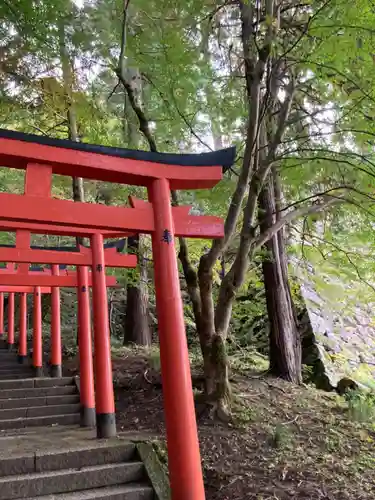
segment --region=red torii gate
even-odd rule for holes
[[[81,273],[63,269],[64,276],[59,276],[59,265],[52,265],[52,270],[44,269],[42,271],[28,270],[28,264],[22,264],[17,270],[13,264],[0,269],[0,283],[9,283],[17,276],[17,282],[22,282],[28,284],[24,286],[18,285],[14,286],[0,285],[8,293],[14,305],[14,293],[21,292],[20,299],[20,330],[18,356],[19,362],[24,363],[28,359],[27,352],[27,293],[31,291],[34,297],[33,306],[33,358],[32,362],[36,377],[43,376],[43,369],[41,295],[45,293],[52,293],[52,299],[54,291],[59,292],[61,278],[69,278],[62,283],[64,287],[77,287],[79,327],[79,345],[81,381],[80,388],[81,410],[81,426],[95,426],[95,396],[92,357],[90,314],[88,287],[92,287],[92,277],[85,266],[78,268]],[[60,318],[60,302],[58,294],[55,302],[52,300],[51,345],[51,377],[61,377],[61,341]],[[10,332],[12,337],[8,342],[11,347],[14,343],[14,307],[10,309],[8,305],[9,312],[8,327],[8,337]],[[106,286],[112,287],[118,285],[115,276],[106,276]],[[54,282],[51,287],[42,287],[38,285],[41,277]],[[79,274],[83,275],[83,281],[79,279]],[[12,320],[12,326],[9,325]]]
[[[0,293],[33,293],[34,289],[34,287],[30,286],[8,286],[0,285]],[[50,294],[52,289],[51,287],[41,287],[41,293],[44,294]]]
[[[75,264],[82,261],[81,256],[85,258],[84,264],[91,263],[92,259],[90,248],[79,246],[79,252],[30,249],[26,244],[30,242],[30,235],[25,231],[16,231],[16,247],[1,248],[4,257],[11,255],[21,262],[16,270],[14,263],[4,268],[0,268],[0,286],[9,285],[16,287],[21,284],[31,286],[34,294],[33,309],[33,366],[37,377],[43,375],[42,345],[41,292],[49,289],[45,286],[41,288],[40,284],[49,285],[51,289],[51,304],[52,308],[51,323],[51,376],[58,377],[62,376],[61,359],[60,300],[59,287],[73,287],[77,288],[78,308],[78,325],[81,386],[80,392],[81,402],[81,426],[95,426],[95,397],[92,354],[90,310],[88,288],[93,286],[92,273],[88,271],[87,266],[77,266],[77,272],[64,269],[60,275],[59,265],[52,264],[51,269],[29,270],[29,263],[24,263],[25,259],[34,264],[42,261],[59,259],[63,264]],[[27,332],[26,323],[27,311],[26,294],[22,293],[20,304],[20,332],[18,358],[21,363],[27,361]],[[115,267],[135,267],[137,260],[136,255],[117,254],[116,248],[105,248],[104,253],[107,262]],[[10,292],[9,297],[13,307],[9,307],[8,334],[8,345],[12,346],[14,342],[14,293]],[[112,287],[117,286],[116,276],[105,276],[105,287]],[[39,232],[45,229],[40,223],[36,228]],[[29,250],[26,258],[22,257],[25,250]],[[95,346],[99,353],[100,346]],[[21,241],[26,247],[22,249]],[[97,380],[101,373],[97,373]]]
[[[52,264],[52,272],[43,272],[43,277],[32,272],[32,276],[28,278],[27,284],[40,285],[42,280],[52,286],[52,308],[51,339],[52,343],[51,362],[51,376],[61,376],[61,340],[60,323],[58,319],[60,307],[59,286],[73,286],[77,288],[78,311],[78,330],[81,388],[81,426],[92,426],[96,423],[92,351],[90,309],[88,287],[92,286],[92,274],[88,270],[88,265],[93,263],[91,248],[79,245],[78,251],[68,251],[34,248],[30,247],[30,233],[75,235],[76,231],[68,227],[37,223],[30,224],[30,228],[26,229],[27,224],[13,221],[0,221],[0,230],[16,231],[16,247],[0,247],[1,260],[12,260],[18,263],[23,271],[23,276],[13,276],[6,279],[7,283],[25,283],[24,276],[28,268],[29,263],[35,264],[46,263]],[[137,256],[118,253],[116,247],[104,249],[105,264],[109,267],[120,267],[124,268],[135,267],[137,263]],[[35,334],[32,339],[40,338],[39,330],[40,302],[39,295],[34,295],[34,310],[33,321]],[[52,276],[59,274],[59,267],[56,263],[67,265],[77,265],[77,283],[66,277],[70,274],[75,276],[74,272],[66,271],[63,283],[64,276]],[[36,369],[36,374],[42,374],[42,354],[40,341],[33,352],[34,360],[34,367],[41,367]],[[24,341],[20,343],[21,349],[18,356],[21,363],[26,357],[26,326],[23,335]],[[82,236],[91,236],[98,233],[96,230],[78,229],[77,233]],[[106,286],[116,286],[115,276],[106,276]],[[98,336],[94,336],[94,341],[98,354],[102,347]],[[103,235],[107,238],[119,237],[120,234],[105,231]],[[96,373],[96,380],[106,380],[100,373]],[[113,387],[111,392],[107,391],[110,401],[113,396]],[[96,363],[96,369],[102,369],[103,364]],[[10,325],[14,332],[13,318]],[[103,432],[98,427],[98,436]],[[120,235],[127,236],[127,232]],[[26,315],[26,301],[24,306]]]
[[[4,336],[4,294],[7,293],[9,302],[8,309],[8,340],[7,338],[8,348],[12,349],[13,345],[9,346],[9,329],[13,334],[14,338],[14,293],[20,293],[21,301],[20,307],[22,308],[22,299],[26,294],[34,292],[34,287],[30,286],[8,286],[0,285],[0,336]],[[52,289],[49,287],[40,287],[41,294],[50,294]],[[24,326],[21,322],[20,329],[24,327],[25,333],[27,329],[26,320]],[[0,272],[4,269],[0,268]],[[26,304],[25,307],[26,310]]]
[[[147,233],[152,235],[152,242],[155,271],[155,284],[158,314],[161,360],[171,488],[173,500],[201,500],[205,498],[201,466],[189,363],[174,241],[174,235],[213,238],[223,237],[224,231],[222,221],[214,217],[191,216],[179,207],[171,207],[170,190],[211,188],[222,179],[222,167],[229,167],[234,161],[234,149],[203,155],[170,155],[140,152],[82,144],[7,131],[0,131],[0,160],[3,165],[26,170],[25,195],[0,194],[0,219],[29,223],[47,223],[103,231]],[[110,391],[110,398],[101,394],[97,401],[98,437],[108,437],[116,433],[108,324],[107,300],[104,275],[105,266],[102,233],[91,235],[94,287],[95,336],[100,339],[101,350],[95,353],[95,363],[102,365],[102,379],[98,381],[101,391]],[[146,208],[121,208],[51,199],[52,173],[125,184],[141,185],[147,187],[150,205]]]
[[[52,321],[51,325],[52,355],[52,371],[51,375],[55,377],[61,377],[61,343],[60,320],[60,304],[59,287],[70,287],[79,288],[78,280],[76,271],[64,270],[60,273],[59,266],[55,264],[51,266],[53,269],[29,270],[29,264],[21,264],[17,269],[13,263],[3,268],[0,268],[0,286],[6,287],[8,292],[8,309],[9,313],[8,320],[8,348],[12,349],[15,341],[14,336],[14,293],[18,292],[17,287],[29,287],[34,295],[34,311],[37,317],[41,316],[41,304],[40,295],[44,293],[52,293]],[[21,329],[20,334],[20,346],[19,353],[20,361],[27,357],[26,346],[26,331]],[[37,346],[34,352],[40,363],[34,364],[34,367],[41,367],[41,339]],[[106,287],[113,287],[117,285],[116,276],[106,276]],[[26,309],[21,299],[20,308],[20,313],[21,317],[26,315]],[[38,322],[36,326],[36,338],[41,334],[41,326]],[[87,286],[92,288],[92,276],[89,272]],[[36,376],[43,375],[41,370],[37,370]],[[10,287],[14,287],[17,292],[11,291]],[[21,290],[24,295],[27,293]]]

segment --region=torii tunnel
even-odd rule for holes
[[[62,373],[61,333],[60,324],[60,287],[74,287],[77,291],[78,313],[78,333],[80,374],[81,426],[94,426],[96,421],[94,381],[94,372],[93,368],[90,311],[88,288],[93,286],[92,274],[88,270],[87,264],[92,265],[92,250],[83,246],[75,247],[48,247],[30,246],[31,236],[30,231],[19,229],[19,224],[14,223],[16,234],[16,245],[0,245],[0,253],[3,260],[14,259],[19,263],[17,269],[13,262],[5,267],[0,267],[0,290],[8,293],[8,329],[7,338],[8,348],[12,349],[15,343],[14,326],[14,294],[20,291],[20,317],[18,347],[18,358],[20,363],[27,363],[27,292],[31,290],[33,294],[33,339],[32,360],[35,376],[43,376],[42,321],[41,294],[51,292],[51,352],[49,372],[52,377],[61,377]],[[117,253],[124,249],[125,239],[104,244],[104,252],[105,262],[108,267],[135,267],[137,262],[136,256]],[[3,331],[4,315],[4,295],[0,291],[0,331]],[[105,276],[106,287],[118,286],[115,276]],[[34,224],[33,229],[42,232],[57,229],[51,225],[47,228],[41,224]],[[51,264],[51,270],[34,265],[30,267],[25,261],[35,263],[47,262]],[[95,378],[99,380],[103,379],[101,365],[96,363]],[[77,272],[67,270],[67,265],[77,265]],[[54,262],[65,262],[62,266]],[[100,353],[100,343],[96,349]],[[102,434],[99,426],[98,435]],[[100,340],[97,335],[96,342]]]
[[[106,262],[103,245],[103,237],[113,237],[131,233],[151,234],[152,243],[165,418],[167,437],[169,476],[173,500],[204,500],[205,497],[186,337],[175,244],[175,236],[206,238],[221,238],[224,234],[223,221],[218,217],[189,215],[190,207],[171,207],[171,190],[210,189],[221,180],[223,173],[234,162],[235,148],[210,153],[181,155],[138,151],[80,143],[4,130],[0,130],[0,165],[26,170],[24,195],[0,193],[0,230],[35,232],[46,234],[65,234],[90,237],[91,250],[80,252],[74,263],[79,276],[80,269],[92,268],[94,312],[94,367],[96,375],[96,424],[98,437],[107,438],[116,435],[115,413],[105,272]],[[107,206],[89,203],[77,203],[52,198],[52,174],[146,187],[148,194],[148,202],[132,199],[130,207]],[[24,242],[15,248],[0,249],[0,261],[20,263],[62,264],[57,252],[33,249]],[[49,281],[45,275],[39,286],[61,287],[58,276],[52,274]],[[9,285],[28,285],[14,279]]]

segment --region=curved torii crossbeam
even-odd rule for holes
[[[6,223],[7,230],[16,232],[16,245],[0,245],[0,262],[24,263],[29,264],[58,264],[82,266],[92,265],[92,255],[91,248],[81,245],[78,247],[49,247],[33,246],[30,244],[31,238],[31,231],[17,228],[18,224],[11,221]],[[109,243],[103,245],[105,261],[106,267],[134,268],[137,264],[137,256],[120,253],[124,246],[123,242]],[[38,223],[34,224],[35,230],[41,233],[46,232],[48,235],[50,227],[57,230],[60,226],[50,226]],[[0,220],[0,231],[2,228]]]
[[[221,219],[190,215],[183,208],[172,207],[170,202],[171,190],[212,188],[221,180],[223,173],[234,161],[235,149],[231,148],[219,152],[196,155],[176,155],[143,152],[77,143],[8,131],[0,130],[0,164],[26,170],[24,195],[0,194],[0,219],[31,224],[37,223],[92,230],[91,242],[94,285],[94,337],[96,348],[95,364],[97,396],[96,401],[97,437],[110,437],[116,434],[114,398],[110,354],[107,301],[104,272],[103,232],[130,232],[151,234],[159,330],[161,365],[172,500],[201,500],[205,498],[189,363],[174,237],[181,236],[204,238],[219,238],[224,236],[224,227]],[[77,203],[51,198],[52,173],[68,176],[147,187],[149,203],[148,208],[106,206],[87,203]]]

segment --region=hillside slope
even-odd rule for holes
[[[282,381],[266,377],[260,373],[253,372],[246,374],[233,374],[233,385],[235,397],[233,422],[226,423],[216,422],[197,405],[200,438],[206,488],[207,500],[369,500],[375,498],[375,407],[371,403],[354,406],[351,413],[347,401],[333,393],[327,393],[308,387],[296,387]],[[155,354],[139,351],[119,350],[114,361],[114,369],[118,426],[119,430],[135,430],[149,434],[162,442],[159,446],[162,456],[166,456],[163,443],[164,429],[160,373],[155,362]],[[70,361],[70,370],[75,371],[75,361]],[[195,384],[198,390],[200,379],[197,375]]]

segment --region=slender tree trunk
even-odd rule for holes
[[[138,345],[149,346],[152,342],[152,336],[149,322],[148,299],[147,270],[147,265],[143,256],[141,235],[133,238],[128,238],[128,250],[137,255],[139,264],[139,278],[137,282],[130,280],[127,285],[127,294],[126,309],[124,331],[124,345],[130,343],[134,343]],[[124,137],[127,147],[135,148],[139,148],[140,136],[135,122],[137,118],[135,112],[130,104],[128,95],[126,93],[124,99],[124,126]],[[121,70],[125,80],[130,82],[135,98],[140,105],[143,106],[141,86],[142,81],[138,70],[133,68],[127,68],[123,63]]]
[[[213,270],[205,266],[204,258],[201,258],[198,275],[199,281],[199,287],[202,306],[206,313],[200,315],[199,334],[200,343],[203,356],[203,361],[205,384],[205,395],[208,401],[212,403],[219,418],[226,419],[228,415],[228,409],[231,397],[231,389],[229,379],[229,364],[226,349],[226,344],[227,330],[221,330],[215,321],[214,305],[212,292],[213,278],[212,274]]]
[[[75,105],[73,95],[73,77],[72,62],[66,46],[65,29],[64,22],[61,22],[59,28],[60,54],[62,68],[64,88],[68,127],[68,135],[70,140],[77,142],[79,142],[79,138],[76,113]],[[73,200],[76,202],[84,202],[84,195],[83,178],[73,178],[72,182]]]
[[[127,297],[124,334],[124,345],[131,343],[139,345],[147,346],[151,345],[152,337],[149,323],[148,300],[147,273],[147,267],[140,244],[139,235],[128,239],[128,250],[138,255],[139,265],[139,279],[138,284],[131,280],[127,287]]]
[[[60,56],[63,76],[63,82],[66,106],[68,130],[68,136],[71,141],[79,142],[77,119],[73,94],[73,84],[74,80],[73,75],[72,61],[66,45],[65,28],[64,20],[60,22],[59,29]],[[84,202],[84,188],[83,179],[78,177],[72,177],[72,196],[74,202]],[[77,247],[84,242],[83,238],[77,236],[76,241]],[[77,346],[79,341],[78,323],[77,325]]]
[[[268,316],[270,324],[270,373],[297,384],[302,383],[301,364],[301,343],[287,273],[287,258],[283,233],[279,231],[263,246],[267,252],[262,264]],[[265,230],[272,225],[276,208],[274,183],[272,174],[259,195],[260,220],[262,221],[261,230]]]

